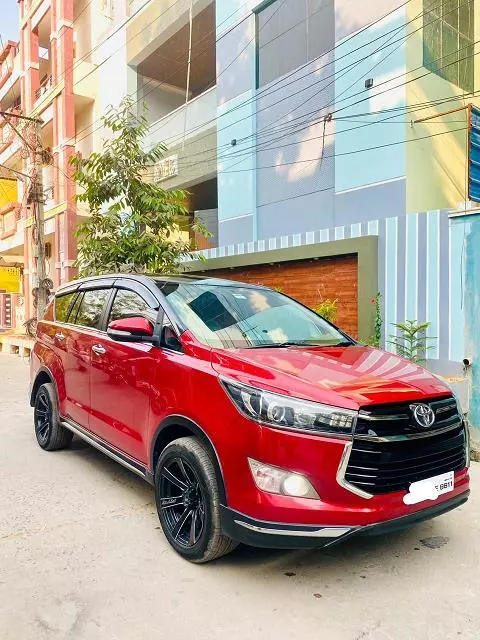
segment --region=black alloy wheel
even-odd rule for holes
[[[228,553],[238,546],[236,542],[222,533],[220,517],[220,499],[216,474],[211,455],[207,449],[196,437],[180,437],[167,445],[160,455],[156,466],[155,481],[157,510],[164,534],[171,545],[181,556],[190,561],[198,563],[205,563]]]
[[[67,448],[71,443],[73,436],[72,432],[62,426],[59,415],[57,395],[55,387],[53,383],[44,383],[38,389],[35,396],[34,407],[34,425],[36,438],[39,445],[43,450],[52,451]]]
[[[39,390],[36,397],[34,411],[34,420],[35,432],[38,442],[41,447],[45,447],[47,445],[51,435],[53,422],[53,417],[52,404],[49,395],[43,385]]]
[[[191,466],[186,461],[179,458],[173,458],[162,468],[160,484],[160,507],[164,513],[165,522],[173,539],[186,548],[193,547],[199,540],[203,531],[205,523],[205,499],[200,484],[200,480]]]

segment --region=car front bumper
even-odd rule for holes
[[[346,526],[295,525],[257,520],[224,506],[221,507],[222,527],[223,532],[232,538],[244,544],[257,547],[287,549],[315,548],[328,547],[351,537],[361,535],[379,535],[396,531],[438,516],[448,512],[464,504],[468,499],[470,491],[468,490],[460,494],[427,508],[395,518],[361,526]]]

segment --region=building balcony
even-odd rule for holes
[[[186,139],[196,136],[208,129],[215,128],[217,108],[217,91],[215,86],[159,119],[151,123],[146,141],[149,148],[158,143],[165,143],[169,147],[174,147],[183,141],[184,135]],[[147,99],[147,107],[149,106]]]
[[[73,74],[73,92],[75,96],[83,99],[88,102],[94,101],[98,93],[97,86],[97,80],[98,74],[96,70],[97,66],[85,60],[78,59],[74,61]]]
[[[36,90],[35,95],[36,101],[38,100],[48,93],[53,86],[53,80],[52,75],[48,75],[43,81],[38,89]]]

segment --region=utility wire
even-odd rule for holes
[[[283,90],[287,87],[312,74],[317,73],[331,64],[351,55],[351,51],[342,56],[333,58],[320,68],[311,69],[305,75],[298,75],[298,69],[296,69],[267,87],[263,92],[267,94],[275,93],[276,91]],[[359,60],[354,61],[343,68],[326,77],[322,78],[316,82],[301,89],[295,93],[299,94],[306,90],[310,89],[317,84],[322,83],[330,78],[335,77],[338,73],[343,71],[347,72],[379,51],[398,42],[405,43],[405,36],[402,36],[398,39],[385,45],[385,42],[381,47],[365,56]],[[223,115],[229,115],[251,102],[256,102],[263,95],[262,92],[258,92],[255,96],[237,105],[223,114],[190,130],[190,134],[196,130],[201,128],[220,119]],[[432,12],[432,10],[420,13],[406,23],[399,26],[358,47],[355,52],[366,46],[370,46],[374,42],[378,40],[384,39],[389,35],[396,32],[406,27],[407,25]],[[335,47],[303,65],[300,68],[311,65],[315,61],[328,54],[336,48],[341,46],[351,38],[342,41]],[[250,118],[252,116],[246,116],[217,131],[220,132]],[[359,32],[353,34],[352,38],[357,36],[366,29],[372,27],[386,16],[368,25]],[[272,107],[277,102],[273,102],[256,111],[257,114]],[[163,143],[175,145],[176,141],[175,138],[167,138]],[[291,82],[284,84],[284,81],[293,75],[296,78]],[[412,35],[424,27],[420,27],[408,35]],[[160,127],[165,126],[164,120],[157,125]],[[403,6],[401,5],[389,13],[393,13]],[[331,83],[325,87],[321,87],[321,91],[333,84]],[[282,85],[277,89],[271,90],[278,84]],[[150,132],[151,135],[158,127],[155,127]],[[430,24],[440,19],[436,17]],[[207,137],[205,136],[197,141],[198,142]],[[465,0],[469,3],[473,0]],[[222,146],[228,147],[228,143]],[[449,1],[445,0],[445,5]],[[405,1],[404,5],[409,4]]]
[[[363,33],[366,29],[370,28],[393,13],[411,2],[413,0],[406,0],[403,3],[383,16],[346,38],[329,50],[302,66],[310,65],[317,60],[322,58],[347,42]],[[237,54],[228,66],[219,73],[216,78],[221,77],[255,40],[255,34],[247,43],[240,53]],[[153,91],[157,88],[167,83],[170,78],[174,77],[173,72],[167,79],[155,86],[136,100],[134,104],[138,104],[142,100],[143,100]],[[251,18],[248,14],[244,19],[225,32],[216,40],[216,44],[229,33],[239,26],[238,25],[246,19]],[[254,98],[251,98],[238,105],[227,114],[259,98],[262,92],[258,92]],[[91,128],[98,120],[78,132],[77,131],[76,139],[77,143],[92,134],[89,133],[78,140],[78,134]],[[220,114],[220,115],[207,122],[202,124],[202,128],[207,124],[214,122],[225,114]],[[208,49],[208,48],[201,51],[193,60],[194,61],[203,55]],[[159,123],[159,127],[169,123],[162,118],[162,121]],[[297,69],[288,74],[286,77],[290,77],[299,70]],[[286,79],[284,77],[275,82],[275,84],[281,83]],[[269,93],[271,89],[271,86],[265,88],[264,93]],[[197,127],[187,132],[189,134],[201,127]],[[127,97],[132,97],[138,92],[134,91]],[[147,82],[145,86],[147,86],[152,82],[157,82],[152,79],[151,81]],[[103,127],[101,126],[91,132],[94,133]],[[376,39],[384,38],[389,33],[383,35]],[[283,33],[286,33],[293,28],[290,28]],[[331,60],[327,65],[332,63],[335,60]],[[152,128],[151,133],[155,131],[155,128]],[[164,117],[166,118],[171,114],[168,114]],[[398,27],[393,30],[394,31],[398,30]],[[309,71],[306,75],[313,72]],[[341,58],[337,58],[338,62]],[[227,18],[224,22],[225,22],[229,19]],[[279,10],[277,9],[275,13]],[[271,19],[274,14],[272,14]]]
[[[275,141],[271,140],[270,142],[275,142],[273,149],[280,148],[278,144],[278,140],[298,133],[304,129],[321,123],[323,118],[321,118],[316,121],[310,121],[301,127],[297,127],[294,131],[290,131],[282,136],[276,138]],[[229,158],[236,159],[241,158],[240,162],[242,162],[245,157],[250,155],[257,147],[257,145],[253,145],[253,146],[244,150],[240,153],[236,153],[232,152],[231,154],[217,157],[217,161],[228,160]],[[368,97],[366,99],[380,95],[391,90],[397,89],[434,72],[430,72],[411,79],[401,84]],[[480,51],[472,55],[467,56],[459,60],[440,67],[440,70],[447,67],[479,54]],[[344,110],[349,107],[358,104],[364,100],[360,100],[350,105],[337,109],[331,112],[332,116],[339,112]],[[382,84],[389,83],[393,80],[418,70],[419,68],[423,68],[423,66],[410,71],[403,73],[396,77],[388,80],[378,86]],[[373,122],[367,123],[357,128],[361,128],[364,126],[373,126],[378,122],[374,121]],[[182,163],[182,167],[188,167],[194,164],[198,165],[198,161],[192,164],[188,163]],[[291,146],[299,144],[298,140],[283,146]],[[307,138],[301,142],[308,142],[308,141],[317,138]],[[267,147],[260,150],[262,151],[266,151],[272,148]],[[212,158],[208,159],[205,159],[204,162],[208,162],[212,160]],[[461,95],[456,98],[461,99]],[[342,132],[337,132],[336,135],[337,135]],[[332,136],[336,134],[328,134]],[[269,142],[265,142],[262,144],[266,144]],[[468,45],[469,48],[472,45]],[[453,100],[453,96],[452,98],[449,100]],[[408,107],[404,108],[408,110]],[[443,58],[447,56],[442,56]]]
[[[329,103],[322,106],[309,113],[299,116],[286,124],[285,127],[288,130],[292,129],[292,134],[302,129],[296,128],[295,121],[305,118],[308,115],[316,114],[320,111],[327,109],[333,103]],[[281,128],[274,129],[273,125],[279,120],[264,128],[261,132],[257,132],[251,135],[241,139],[237,140],[237,144],[245,141],[251,138],[258,138],[259,135],[270,135],[272,136],[277,135]],[[394,42],[389,43],[387,46],[391,46],[397,42],[400,42],[400,46],[402,46],[407,38],[411,36],[418,31],[423,28],[423,26],[407,35],[408,36],[403,36],[399,39]],[[303,106],[322,91],[332,84],[336,81],[336,78],[333,82],[329,83],[326,87],[322,87],[319,92],[315,94],[305,102],[304,102],[299,105],[294,109],[290,111],[289,115],[301,106]],[[392,81],[399,77],[406,75],[406,73],[412,73],[420,69],[425,68],[421,65],[415,69],[409,71],[401,74],[384,82],[376,86],[381,86],[381,85]],[[382,60],[376,64],[367,72],[361,76],[361,78],[370,73],[377,66],[383,62],[391,55],[395,52],[396,49],[394,49]],[[380,51],[384,47],[382,46],[364,58],[354,63],[355,66],[364,60],[374,55]],[[213,148],[204,150],[193,155],[202,155],[210,151],[214,151],[218,152],[219,148]],[[357,79],[339,95],[342,95],[348,91],[359,80]],[[316,84],[322,81],[335,76],[336,74],[327,77],[307,87],[309,89]],[[312,120],[307,121],[307,127],[319,123]],[[419,14],[409,22],[413,22],[423,15],[423,14]],[[237,123],[249,118],[250,116],[245,117],[237,121]],[[225,148],[227,148],[231,145],[228,143],[222,146]],[[263,143],[257,140],[256,147]],[[335,96],[335,104],[337,104],[338,96]],[[235,124],[233,123],[224,128],[229,128]],[[348,99],[355,96],[360,94],[353,94],[354,95],[349,97],[345,99]],[[271,105],[267,105],[264,109],[271,108]],[[369,97],[373,97],[378,94],[370,94]],[[435,20],[426,25],[428,26],[437,20]],[[469,3],[473,0],[467,0],[467,3]],[[364,93],[364,89],[362,91],[358,93]],[[442,59],[447,56],[444,56],[438,60]],[[263,110],[263,109],[257,111],[257,113]],[[344,73],[339,77],[343,77]],[[281,120],[284,116],[278,119]],[[266,130],[266,133],[261,133]],[[238,154],[231,154],[236,155],[238,158]],[[301,89],[298,93],[301,93]]]
[[[142,95],[138,99],[134,101],[134,105],[145,99],[150,93],[164,85],[168,84],[169,80],[175,77],[177,71],[172,71],[172,74],[167,77],[166,79],[159,83],[155,79],[151,79],[142,87],[145,88],[152,84],[153,84],[152,88],[146,92],[142,92]],[[75,138],[70,138],[70,140],[77,142],[77,143],[103,128],[103,124],[88,133],[82,137],[78,138],[79,134],[92,128],[96,123],[101,121],[101,118],[98,119],[83,129],[82,129],[76,133]],[[216,40],[216,44],[238,26],[238,23],[224,33]],[[192,64],[210,49],[207,47],[202,50],[192,59]],[[174,60],[172,64],[177,64],[185,59],[183,55]],[[272,15],[269,20],[277,13],[286,0],[282,0],[281,4]],[[126,97],[131,98],[135,96],[138,92],[136,90],[126,96]],[[227,68],[217,75],[217,78],[227,71]],[[235,61],[241,54],[243,51],[235,57]],[[243,21],[250,17],[248,14],[243,20]],[[212,33],[216,30],[213,29],[208,32]],[[227,18],[223,21],[225,22],[230,19]],[[167,117],[171,114],[168,114],[164,117]]]

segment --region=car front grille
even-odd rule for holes
[[[408,490],[411,483],[450,471],[458,471],[466,467],[466,438],[465,429],[454,397],[424,401],[434,410],[436,419],[431,428],[425,429],[415,425],[412,413],[407,402],[400,405],[381,405],[361,410],[359,416],[352,447],[344,478],[346,482],[360,490],[373,495]]]
[[[384,436],[418,434],[419,426],[414,419],[410,403],[405,403],[377,405],[360,410],[355,432],[356,435]],[[435,413],[435,421],[430,430],[434,431],[454,425],[461,421],[455,398],[450,396],[445,398],[422,401],[423,404],[428,404]]]

